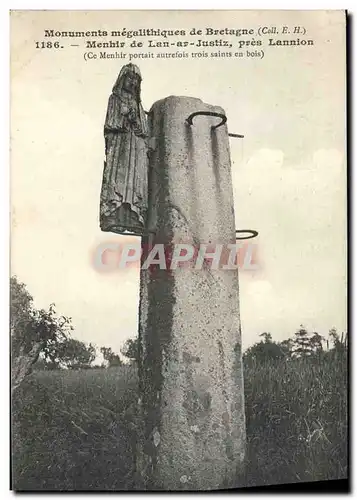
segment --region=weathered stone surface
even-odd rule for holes
[[[171,490],[205,490],[239,486],[239,476],[243,466],[245,447],[245,425],[239,306],[238,270],[215,270],[207,268],[197,270],[179,268],[175,270],[141,270],[141,287],[139,334],[141,351],[140,382],[140,407],[144,425],[137,460],[138,473],[142,481],[142,488]],[[149,179],[149,229],[155,232],[154,243],[226,244],[235,242],[235,228],[228,133],[225,125],[211,132],[211,126],[217,124],[219,118],[203,116],[195,118],[192,127],[184,121],[194,111],[212,111],[225,114],[222,109],[205,104],[199,99],[172,96],[154,103],[150,113],[152,135],[156,137],[156,149],[151,153]],[[148,243],[144,237],[143,248]]]

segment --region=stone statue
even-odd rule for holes
[[[141,103],[141,76],[139,68],[133,64],[127,64],[122,68],[109,98],[104,130],[106,159],[104,166],[100,204],[100,224],[101,230],[120,234],[127,230],[141,236],[146,224],[148,186],[148,129],[146,116]]]

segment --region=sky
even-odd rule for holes
[[[292,25],[303,25],[315,43],[313,47],[267,48],[263,58],[142,59],[138,62],[142,75],[142,103],[147,110],[158,100],[170,95],[191,96],[224,108],[230,133],[244,134],[244,140],[230,139],[236,227],[256,229],[260,234],[254,241],[258,248],[260,268],[254,273],[240,272],[240,298],[243,344],[244,349],[256,341],[260,333],[268,330],[277,341],[290,337],[301,324],[324,335],[334,326],[340,331],[346,330],[346,187],[345,48],[344,17],[342,12],[267,12],[118,12],[40,12],[12,13],[11,43],[11,272],[27,285],[37,307],[46,307],[55,302],[59,314],[71,316],[77,339],[119,350],[125,340],[137,334],[139,270],[135,268],[109,273],[98,272],[93,263],[93,254],[100,244],[128,241],[128,237],[100,232],[98,216],[104,154],[103,127],[109,95],[123,63],[120,59],[84,60],[84,41],[80,40],[80,47],[69,47],[69,40],[63,40],[65,49],[35,49],[35,41],[42,41],[44,29],[64,30],[135,29],[148,27],[189,30],[193,27],[234,28]]]

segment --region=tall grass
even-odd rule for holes
[[[113,490],[132,487],[131,476],[133,465],[132,447],[135,439],[135,413],[131,407],[136,400],[136,390],[137,384],[135,371],[130,367],[122,367],[118,369],[101,370],[37,372],[23,385],[13,406],[13,465],[14,487],[19,490],[37,490],[41,489],[58,490],[104,489]]]
[[[248,449],[247,485],[260,485],[347,478],[347,468],[348,425],[347,418],[347,357],[343,355],[337,357],[325,356],[317,358],[271,362],[245,368],[245,389]]]
[[[18,490],[128,490],[136,488],[133,479],[133,453],[137,423],[136,405],[137,379],[135,368],[125,366],[114,369],[77,371],[35,372],[20,388],[13,403],[13,487]],[[282,361],[245,366],[245,389],[248,445],[247,458],[246,486],[342,478],[347,477],[347,356],[341,355],[334,358],[325,356],[318,361],[314,359]]]

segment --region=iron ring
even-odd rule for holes
[[[237,237],[236,235],[236,240],[250,239],[255,238],[259,233],[255,230],[247,229],[244,229],[240,230],[236,230],[235,232],[237,236],[237,233],[250,233],[250,236],[242,237]]]
[[[217,125],[211,127],[212,130],[217,128],[225,124],[227,120],[227,117],[223,114],[207,111],[198,111],[196,112],[195,112],[190,115],[189,116],[186,121],[188,125],[192,126],[193,124],[193,118],[197,116],[212,116],[216,117],[221,118],[221,122]]]

